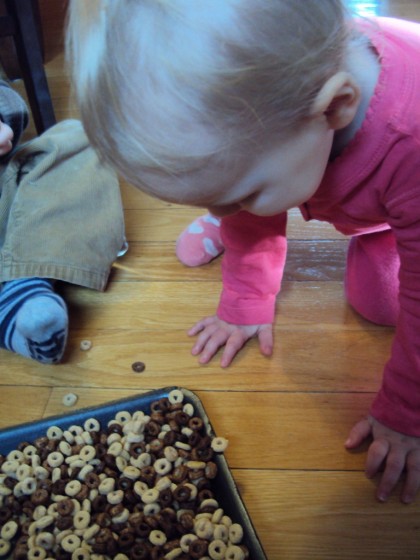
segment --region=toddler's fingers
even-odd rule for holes
[[[190,336],[194,336],[204,330],[207,326],[211,325],[214,321],[215,320],[211,317],[207,317],[199,321],[188,330],[187,334]]]
[[[271,356],[273,349],[273,334],[271,325],[267,328],[261,329],[258,335],[259,345],[260,350],[263,355],[267,356]]]
[[[192,355],[196,355],[203,351],[208,342],[217,330],[217,325],[212,326],[204,328],[199,334],[195,343],[192,349]]]
[[[378,439],[373,441],[369,448],[367,456],[365,472],[367,477],[370,478],[374,476],[378,472],[382,465],[388,454],[390,449],[390,445],[388,441],[384,439]]]
[[[378,487],[376,495],[379,501],[386,501],[400,478],[404,468],[406,456],[399,450],[392,451],[388,454],[385,469]]]
[[[244,345],[248,338],[239,332],[230,336],[226,344],[226,346],[222,356],[220,364],[222,368],[228,367],[231,363],[233,359],[239,351]]]
[[[211,359],[217,352],[221,346],[222,346],[226,343],[227,337],[225,332],[219,330],[214,332],[212,336],[208,339],[201,353],[199,360],[199,364],[204,364],[208,363]]]
[[[355,448],[359,445],[370,435],[372,431],[372,427],[368,419],[364,418],[355,425],[351,430],[347,439],[345,443],[345,447],[349,449]]]
[[[405,503],[410,503],[414,501],[415,497],[418,492],[420,488],[420,450],[415,450],[410,452],[407,458],[406,465],[407,474],[406,479],[401,496],[401,501]]]
[[[202,352],[207,343],[211,337],[213,333],[210,332],[206,329],[200,333],[194,345],[191,350],[192,356],[196,356]]]
[[[187,331],[188,336],[194,336],[200,333],[205,327],[199,324],[196,324]]]

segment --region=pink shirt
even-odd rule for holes
[[[376,89],[361,128],[340,156],[328,165],[323,181],[314,196],[299,208],[306,220],[315,219],[330,222],[339,231],[347,235],[355,235],[392,228],[396,238],[401,263],[400,276],[400,312],[390,359],[385,366],[382,386],[372,405],[371,412],[380,422],[400,432],[420,437],[420,25],[381,17],[366,29],[380,57],[381,71]],[[257,217],[244,211],[222,219],[222,232],[225,249],[222,265],[223,289],[217,314],[220,318],[235,324],[260,324],[273,322],[276,296],[279,290],[286,256],[286,214],[269,217]]]

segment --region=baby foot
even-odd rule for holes
[[[0,295],[0,347],[4,348],[46,364],[58,363],[62,357],[66,346],[68,330],[68,318],[66,305],[60,296],[54,293],[51,281],[34,277],[7,282],[2,285]]]
[[[179,236],[176,245],[176,254],[179,260],[185,265],[191,267],[196,267],[208,263],[218,256],[223,253],[224,249],[220,233],[220,219],[210,214],[206,214],[193,221]]]

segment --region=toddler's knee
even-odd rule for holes
[[[399,287],[398,275],[400,262],[393,233],[389,229],[387,231],[351,238],[347,258],[347,265],[345,283],[345,290],[348,301],[353,308],[366,319],[378,324],[392,326],[396,324],[399,311],[398,295]]]

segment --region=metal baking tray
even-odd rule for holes
[[[19,443],[33,441],[39,437],[45,435],[49,427],[53,425],[65,429],[72,425],[82,425],[89,417],[95,417],[104,427],[119,411],[126,410],[133,413],[136,409],[149,413],[151,402],[167,396],[174,388],[183,391],[185,403],[190,403],[194,406],[195,414],[203,420],[207,433],[212,437],[216,436],[209,419],[199,398],[191,391],[181,387],[173,387],[167,387],[120,400],[112,401],[102,405],[80,409],[73,412],[11,427],[0,430],[0,454],[4,455],[16,448]],[[238,490],[225,458],[222,454],[217,454],[213,460],[218,464],[218,474],[211,487],[220,505],[233,521],[241,524],[244,531],[243,543],[249,549],[249,560],[267,560],[266,556]]]

